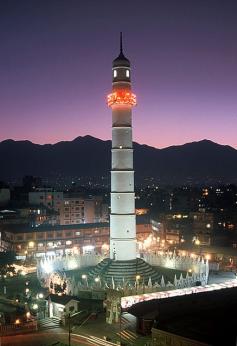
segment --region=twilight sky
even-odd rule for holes
[[[138,104],[133,113],[134,140],[159,148],[199,140],[206,138],[222,144],[227,144],[237,148],[237,23],[236,19],[237,7],[237,0],[125,0],[114,1],[105,0],[0,0],[0,141],[9,138],[18,140],[27,139],[37,143],[53,143],[63,140],[69,140],[88,134],[103,139],[111,139],[111,112],[106,105],[106,95],[111,89],[111,62],[119,54],[119,32],[124,31],[124,52],[132,64],[133,91],[137,94]]]

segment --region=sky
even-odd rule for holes
[[[125,55],[130,59],[132,68],[132,87],[137,96],[138,103],[133,112],[133,133],[134,141],[159,148],[207,139],[237,148],[237,23],[236,19],[237,1],[227,0],[121,0],[117,1],[105,0],[0,0],[0,141],[7,139],[26,140],[42,144],[74,139],[79,136],[89,135],[103,139],[111,139],[111,111],[106,104],[106,96],[111,90],[112,70],[112,61],[119,54],[119,32],[123,31]]]

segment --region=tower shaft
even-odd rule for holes
[[[131,260],[136,258],[136,227],[135,204],[134,181],[133,158],[132,127],[132,107],[136,102],[136,96],[131,93],[130,66],[130,62],[124,57],[122,49],[118,58],[113,61],[113,86],[112,93],[108,97],[108,103],[112,110],[112,147],[111,152],[112,156],[111,179],[111,202],[110,225],[110,258],[116,260]]]

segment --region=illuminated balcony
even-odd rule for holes
[[[109,107],[116,104],[121,105],[128,105],[135,106],[136,104],[136,95],[128,91],[118,91],[112,93],[107,96],[107,103]]]

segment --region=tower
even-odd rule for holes
[[[123,55],[122,34],[120,32],[120,55],[113,61],[112,72],[112,93],[108,95],[107,101],[112,110],[112,147],[111,152],[112,156],[111,173],[111,202],[110,225],[110,258],[114,260],[123,261],[136,259],[136,227],[135,204],[134,181],[133,158],[132,127],[132,107],[136,105],[136,97],[131,91],[131,76],[130,61]]]

